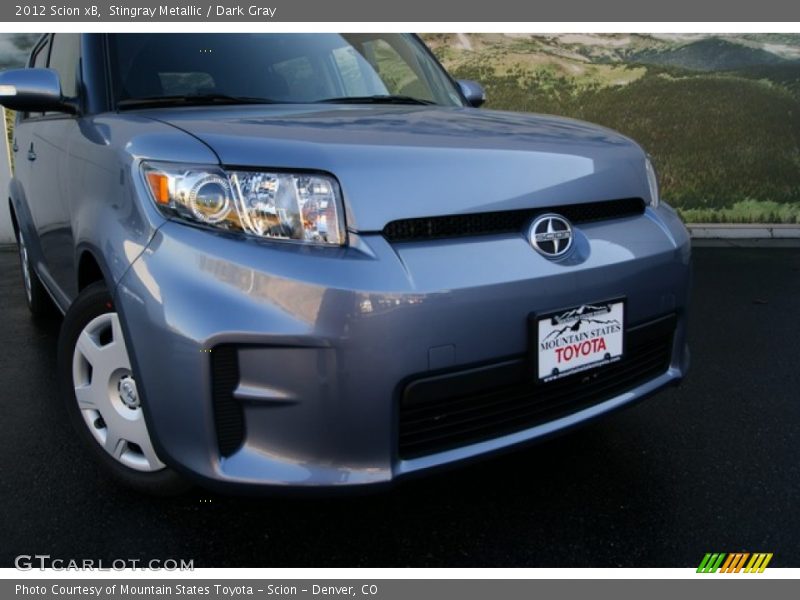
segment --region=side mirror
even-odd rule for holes
[[[77,108],[63,98],[58,73],[52,69],[40,68],[26,68],[7,70],[0,72],[0,105],[13,110],[28,112],[47,112],[51,111],[75,113]]]
[[[478,82],[469,80],[458,80],[458,84],[462,93],[466,99],[470,106],[478,108],[486,102],[486,94],[484,89]]]

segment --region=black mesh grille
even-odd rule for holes
[[[383,235],[391,242],[403,242],[457,237],[512,233],[521,231],[537,215],[552,212],[563,216],[574,223],[582,223],[628,217],[643,214],[645,207],[644,200],[637,198],[624,199],[589,203],[564,205],[529,209],[407,219],[393,221],[384,226]]]
[[[523,430],[573,413],[613,397],[665,372],[669,367],[675,323],[674,315],[626,331],[626,357],[623,361],[592,371],[587,371],[542,385],[535,383],[529,375],[532,371],[528,361],[520,359],[482,368],[412,382],[406,387],[400,404],[399,423],[399,451],[401,458],[407,459],[443,451]]]
[[[243,411],[240,403],[233,397],[233,393],[238,385],[239,376],[238,357],[235,346],[222,345],[215,347],[211,353],[212,377],[212,398],[217,440],[219,451],[222,456],[228,456],[240,447],[243,442],[245,432]]]

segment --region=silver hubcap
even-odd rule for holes
[[[30,273],[27,249],[24,240],[20,233],[19,240],[19,249],[24,285],[27,298],[29,302],[32,300],[32,285]]]
[[[130,468],[145,472],[159,471],[165,467],[154,451],[143,416],[137,390],[117,313],[112,312],[100,315],[87,324],[78,338],[73,355],[73,380],[76,399],[86,425],[97,442],[117,461]]]

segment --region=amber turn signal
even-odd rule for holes
[[[147,175],[147,179],[151,189],[154,198],[157,203],[167,205],[170,199],[169,194],[168,178],[165,174],[157,172],[149,172]]]

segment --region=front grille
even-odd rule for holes
[[[383,228],[383,235],[391,242],[405,242],[457,237],[513,233],[522,231],[537,215],[548,213],[556,213],[565,217],[573,223],[582,223],[616,219],[644,214],[645,206],[644,201],[638,197],[625,199],[517,210],[465,214],[396,220],[389,223]]]
[[[676,317],[672,315],[626,330],[626,358],[619,362],[593,371],[587,371],[545,384],[537,384],[532,377],[533,369],[527,359],[516,359],[493,365],[414,381],[404,388],[400,402],[399,419],[399,453],[401,458],[408,459],[444,451],[523,430],[573,413],[609,399],[665,372],[669,368]]]
[[[222,456],[229,456],[242,445],[245,433],[244,417],[241,404],[234,398],[233,394],[239,382],[238,354],[235,346],[227,345],[222,345],[214,348],[211,353],[212,389],[212,400],[217,440],[219,451]]]

